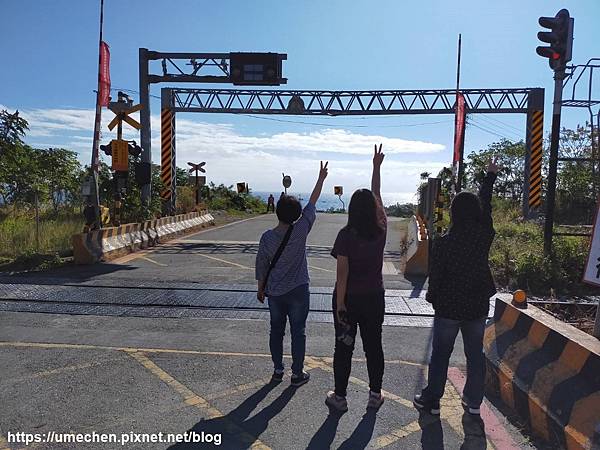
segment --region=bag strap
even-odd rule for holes
[[[290,225],[287,230],[282,241],[273,258],[270,263],[268,270],[263,283],[263,288],[266,292],[266,287],[269,276],[271,272],[281,255],[290,238],[293,229],[293,225]]]

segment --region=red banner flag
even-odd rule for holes
[[[100,55],[99,78],[99,106],[108,106],[109,102],[110,94],[110,87],[111,83],[110,78],[110,54],[109,47],[106,43],[102,41],[100,45]]]
[[[461,154],[461,148],[464,134],[465,126],[465,100],[463,94],[459,92],[456,98],[455,126],[454,146],[454,150],[453,163],[455,165],[459,162]]]

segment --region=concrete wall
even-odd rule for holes
[[[487,364],[486,388],[490,394],[500,396],[504,404],[518,414],[527,424],[533,433],[552,443],[558,443],[569,449],[600,449],[600,341],[568,324],[560,321],[530,304],[526,309],[518,309],[506,300],[497,298],[493,321],[487,326],[484,341]]]
[[[105,228],[87,233],[81,233],[73,235],[72,240],[75,262],[79,264],[91,264],[102,261],[107,261],[141,249],[153,246],[182,234],[200,229],[208,225],[214,225],[214,217],[206,211],[201,213],[196,212],[147,221],[142,223],[137,223],[122,225],[118,227]]]

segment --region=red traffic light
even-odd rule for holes
[[[571,61],[574,21],[570,16],[568,10],[562,9],[557,13],[555,17],[539,17],[539,25],[551,31],[542,31],[537,34],[539,40],[550,45],[548,46],[540,46],[536,48],[536,52],[543,57],[548,58],[550,66],[554,71],[559,71],[564,70],[568,61]]]

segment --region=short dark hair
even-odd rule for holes
[[[461,226],[467,223],[480,221],[482,214],[481,204],[478,196],[470,192],[463,191],[456,195],[453,200],[450,207],[451,215],[451,220],[453,225]]]
[[[289,224],[293,224],[300,217],[302,210],[301,205],[297,198],[293,196],[283,195],[278,201],[276,207],[276,214],[278,219],[282,222]]]

